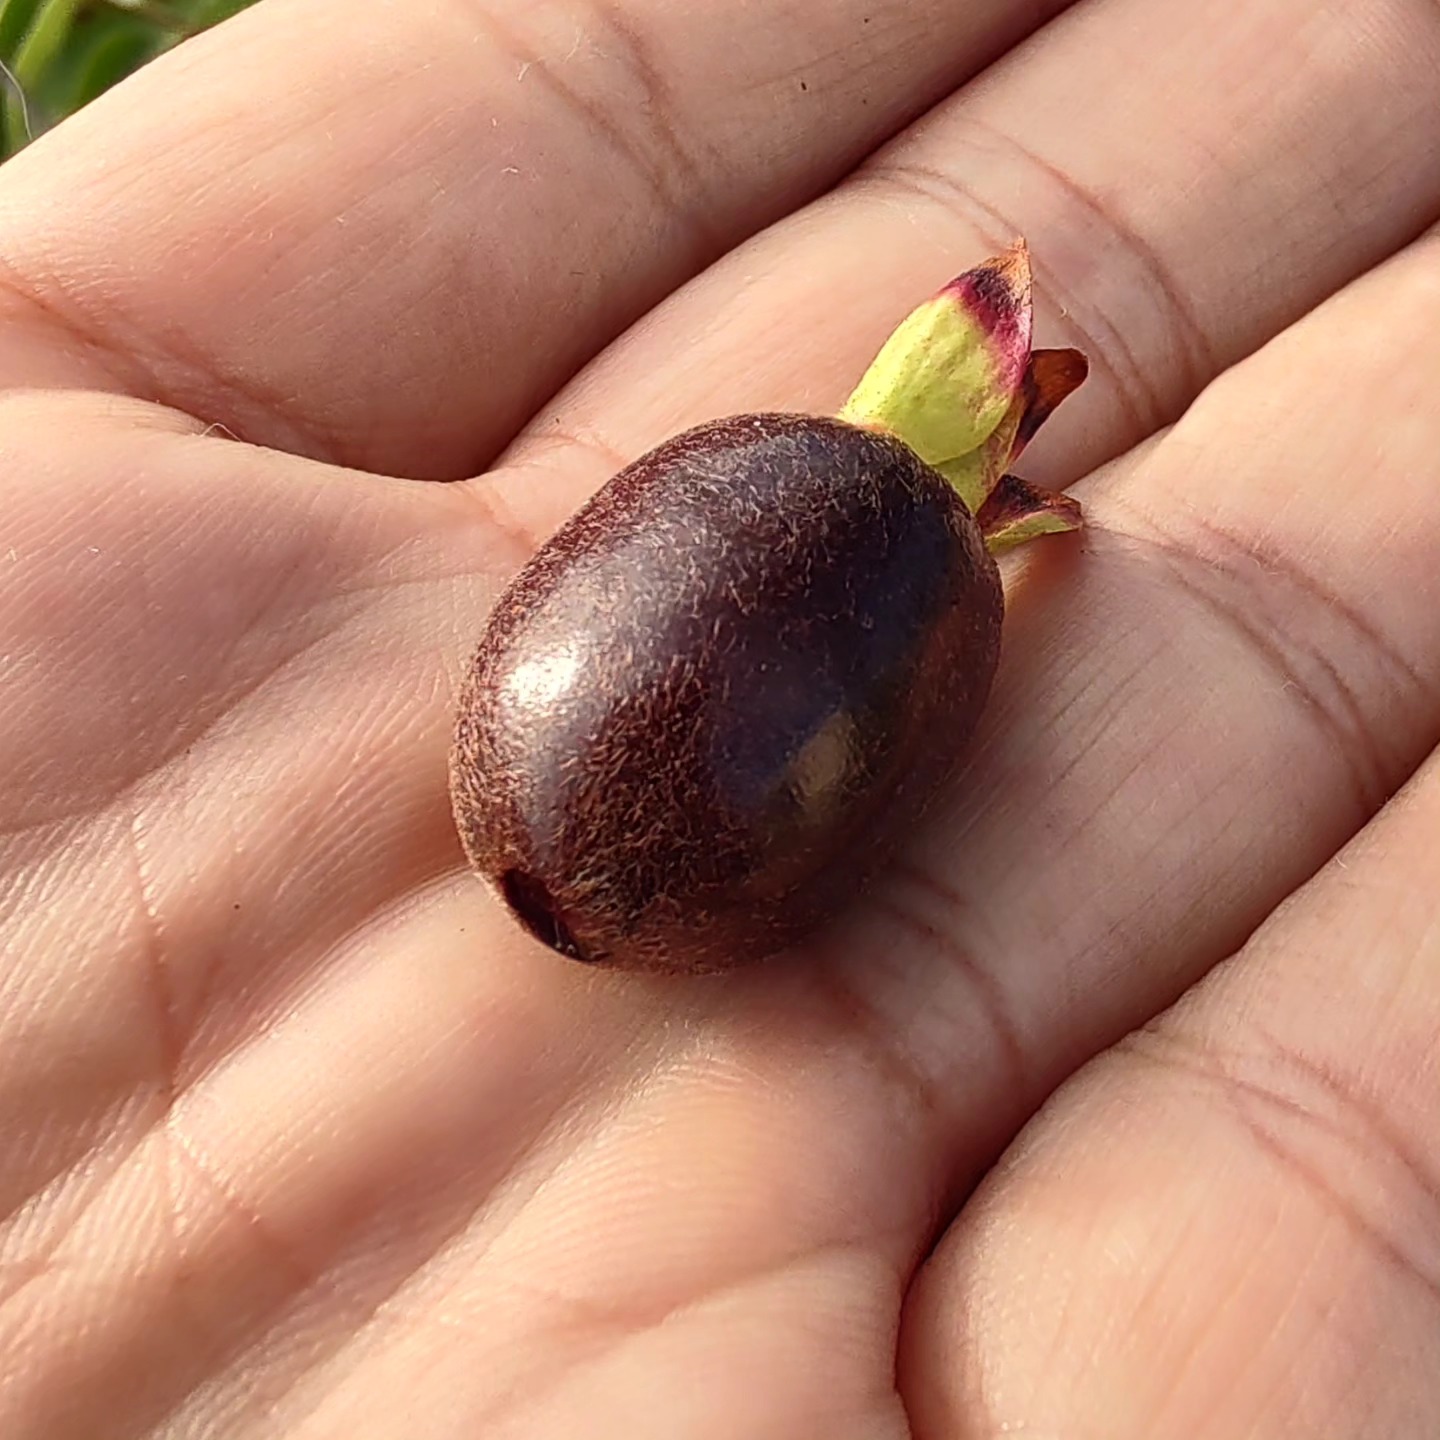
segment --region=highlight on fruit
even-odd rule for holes
[[[951,783],[989,694],[999,656],[1003,593],[994,555],[1038,536],[1079,528],[1079,504],[1019,479],[1010,468],[1054,409],[1087,377],[1079,351],[1032,349],[1032,273],[1024,242],[960,275],[908,316],[885,343],[837,417],[756,412],[707,423],[668,440],[618,473],[539,550],[501,596],[481,637],[461,689],[449,770],[455,821],[467,858],[526,933],[579,963],[664,972],[713,972],[758,960],[834,925]]]

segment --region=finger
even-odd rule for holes
[[[0,1070],[7,1162],[0,1166],[0,1216],[8,1214],[105,1138],[124,1151],[133,1135],[116,1113],[143,1127],[187,1079],[192,1031],[234,1041],[305,975],[316,949],[453,866],[457,842],[434,777],[443,777],[455,613],[484,604],[476,566],[504,543],[460,490],[377,481],[357,489],[352,476],[205,435],[184,418],[111,397],[22,394],[0,400],[7,525],[0,560],[7,600],[0,618],[0,750],[12,759],[0,781],[0,1023],[8,1062]],[[277,990],[266,960],[273,954],[291,959]]]
[[[399,921],[433,914],[424,892],[455,870],[459,851],[443,793],[453,676],[462,650],[454,616],[483,609],[478,573],[505,539],[464,489],[374,482],[201,434],[179,417],[108,397],[19,394],[0,401],[7,529],[0,555],[9,600],[0,615],[0,750],[17,760],[0,781],[0,1056],[0,1433],[51,1436],[141,1432],[243,1353],[278,1316],[311,1310],[303,1274],[313,1256],[328,1275],[336,1252],[360,1264],[365,1297],[431,1250],[581,1083],[591,1052],[544,984],[528,987],[459,925],[440,932],[464,951],[444,958]],[[326,1054],[347,1072],[342,1099],[326,1062],[293,1094],[256,1082],[274,1057],[264,1039],[317,993],[324,1040],[282,1053],[308,1068]],[[201,1081],[231,1058],[217,1113]],[[388,1063],[375,1068],[370,1023],[382,1019]],[[413,1206],[398,1250],[377,1238]],[[446,1089],[465,1071],[478,1088],[453,1105]],[[176,1110],[195,1094],[196,1145]],[[358,1129],[325,1132],[353,1100]],[[606,1027],[603,1002],[586,1015],[623,1038],[626,1018]],[[284,1157],[294,1140],[309,1154],[297,1172]],[[66,1316],[58,1331],[33,1321],[43,1313]],[[240,1196],[258,1186],[264,1217]],[[208,1118],[232,1137],[216,1148]]]
[[[574,368],[679,282],[755,229],[828,186],[869,149],[1065,3],[991,0],[968,6],[888,0],[676,7],[661,0],[509,6],[461,3],[368,6],[361,20],[336,0],[263,5],[152,66],[7,168],[0,190],[0,246],[6,261],[5,325],[14,336],[39,327],[64,344],[71,383],[115,386],[168,403],[257,441],[393,473],[451,476],[476,469]],[[32,384],[30,368],[0,350],[0,380]]]
[[[1440,123],[1440,93],[1430,81],[1440,57],[1440,20],[1430,6],[1287,0],[1166,6],[1146,0],[1106,0],[1070,11],[978,82],[948,101],[818,204],[741,248],[622,341],[539,418],[513,455],[524,467],[513,485],[542,533],[605,475],[614,458],[631,458],[671,432],[716,414],[770,408],[834,411],[896,318],[964,265],[1025,233],[1036,264],[1043,343],[1075,343],[1092,357],[1092,375],[1082,398],[1064,408],[1026,459],[1027,475],[1047,483],[1069,482],[1174,418],[1209,379],[1418,233],[1440,210],[1440,154],[1428,139]]]
[[[1440,309],[1431,238],[1353,286],[1212,386],[1170,433],[1081,487],[1090,529],[1069,558],[1055,545],[1015,576],[1006,622],[1005,659],[965,788],[879,904],[874,927],[854,940],[849,958],[863,992],[894,1019],[920,1074],[954,1103],[961,1183],[989,1156],[986,1147],[1075,1064],[1172,1001],[1354,833],[1440,740],[1440,594],[1432,560],[1440,534],[1440,486],[1427,398],[1440,372],[1433,336]],[[933,969],[874,978],[864,954],[896,926],[929,954]]]
[[[1199,1437],[1242,1435],[1360,1437],[1428,1435],[1440,1428],[1440,922],[1433,858],[1440,843],[1440,757],[1238,954],[1179,1006],[1108,1054],[1060,1095],[977,1205],[962,1216],[928,1266],[907,1320],[904,1367],[917,1439],[1010,1433]]]

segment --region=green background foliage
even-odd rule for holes
[[[13,85],[7,85],[4,103],[0,110],[0,154],[11,155],[26,143],[25,109],[34,135],[44,131],[174,44],[246,7],[254,0],[0,0],[0,54],[26,98],[24,108]]]

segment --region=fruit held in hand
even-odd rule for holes
[[[532,935],[572,959],[631,968],[704,971],[758,958],[799,939],[833,916],[883,863],[952,775],[987,698],[998,659],[1003,598],[992,552],[1040,533],[1077,527],[1079,507],[1006,474],[1005,467],[1086,371],[1075,351],[1031,351],[1029,260],[1022,246],[956,279],[892,335],[838,419],[757,413],[706,424],[664,443],[619,473],[538,552],[497,603],[463,686],[450,769],[456,822],[469,859]]]
[[[882,837],[914,819],[982,708],[999,652],[1000,583],[973,518],[949,484],[901,442],[833,420],[757,414],[707,425],[664,444],[618,475],[536,558],[501,602],[472,668],[463,698],[454,767],[454,797],[467,851],[529,930],[567,955],[616,964],[713,968],[796,938],[839,906],[878,857]]]

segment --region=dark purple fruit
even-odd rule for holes
[[[1079,506],[1007,473],[1040,425],[1085,378],[1085,359],[1075,351],[1031,350],[1031,271],[1024,244],[961,275],[910,314],[884,345],[837,419],[757,413],[704,425],[665,443],[622,471],[533,558],[499,601],[463,685],[450,770],[455,819],[468,857],[530,934],[576,961],[643,969],[705,972],[756,959],[816,931],[872,877],[950,779],[990,692],[1001,640],[1002,592],[992,554],[1040,535],[1078,528]]]
[[[899,440],[828,419],[766,414],[708,424],[665,443],[620,473],[535,556],[498,603],[464,684],[452,765],[452,792],[467,856],[534,937],[576,960],[635,968],[706,971],[762,956],[802,937],[839,909],[877,869],[949,778],[984,706],[997,665],[1002,614],[1001,583],[976,521],[951,484]]]

